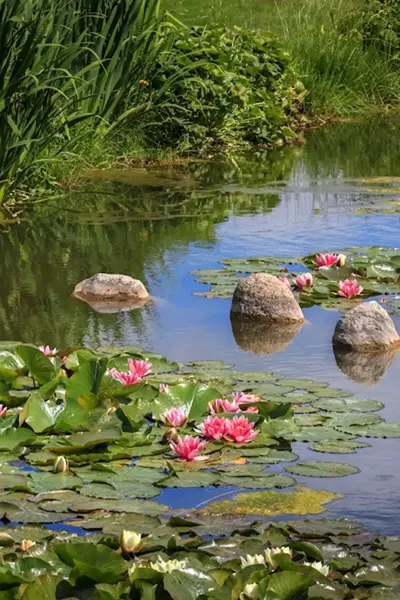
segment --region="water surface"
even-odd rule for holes
[[[61,347],[72,345],[140,345],[182,362],[201,359],[222,359],[242,370],[267,370],[293,377],[316,378],[360,395],[385,402],[384,416],[388,421],[400,420],[398,385],[400,373],[400,353],[381,365],[382,377],[373,385],[350,379],[348,364],[338,368],[330,341],[339,313],[314,307],[305,311],[307,322],[288,346],[275,354],[257,354],[257,339],[250,341],[231,329],[228,300],[210,299],[193,295],[208,288],[195,282],[190,270],[219,267],[218,259],[272,254],[291,255],[354,245],[399,246],[400,214],[354,214],[356,208],[398,198],[399,184],[370,179],[400,176],[400,120],[334,125],[309,134],[305,145],[266,155],[253,155],[245,161],[220,161],[191,165],[183,183],[164,189],[115,181],[104,187],[105,183],[90,182],[90,194],[74,193],[65,202],[63,212],[56,205],[41,205],[29,221],[0,234],[0,340],[15,339]],[[368,527],[400,534],[400,469],[396,459],[400,450],[400,440],[371,440],[372,446],[349,456],[316,454],[303,445],[294,445],[294,451],[314,460],[345,460],[361,468],[360,474],[340,479],[297,479],[304,484],[346,494],[344,500],[333,502],[327,514],[361,518]],[[70,298],[74,285],[80,280],[100,271],[125,273],[143,280],[155,299],[141,310],[112,314],[95,313],[88,305]],[[180,507],[193,505],[193,493],[199,503],[222,490],[194,490],[179,490]],[[368,363],[364,367],[366,382],[371,368]],[[170,494],[167,501],[178,502]]]

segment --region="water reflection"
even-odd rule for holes
[[[284,350],[292,341],[299,332],[304,323],[292,323],[288,324],[280,323],[265,323],[254,321],[244,321],[231,316],[231,322],[232,332],[236,343],[242,350],[256,354],[273,354]]]
[[[308,322],[297,332],[244,330],[229,321],[230,300],[208,299],[193,295],[209,288],[195,282],[190,270],[219,268],[219,259],[273,254],[296,255],[351,245],[398,245],[398,217],[394,215],[352,215],[361,198],[368,203],[370,181],[362,183],[359,178],[397,175],[400,163],[399,122],[336,125],[309,135],[307,145],[272,155],[254,155],[249,161],[191,165],[188,172],[198,183],[198,188],[161,190],[109,182],[101,195],[93,182],[87,195],[72,193],[63,205],[38,205],[31,221],[0,234],[0,338],[47,344],[60,348],[71,345],[140,345],[183,362],[206,359],[222,359],[246,371],[271,371],[293,378],[319,379],[350,392],[385,402],[384,419],[400,421],[398,394],[400,355],[360,358],[333,355],[331,338],[339,313],[314,307],[304,311]],[[399,534],[399,509],[400,469],[394,468],[393,457],[398,455],[399,440],[371,440],[372,446],[349,457],[361,470],[360,474],[335,481],[302,479],[305,484],[344,493],[346,498],[330,508],[328,515],[364,518],[370,527]],[[154,300],[139,310],[115,313],[96,313],[89,305],[70,298],[76,283],[98,272],[123,273],[142,280]],[[316,454],[301,447],[302,457],[312,460],[338,460],[333,456]]]
[[[393,361],[398,349],[394,349],[389,351],[375,354],[356,352],[341,350],[333,346],[333,351],[337,365],[345,375],[354,381],[363,384],[374,385],[382,378]]]

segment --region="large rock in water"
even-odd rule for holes
[[[333,344],[339,347],[351,349],[360,352],[380,352],[400,344],[400,338],[396,330],[393,322],[386,310],[381,307],[376,301],[361,304],[345,313],[341,319],[337,323],[333,336]]]
[[[142,282],[127,275],[99,273],[77,284],[72,295],[87,301],[126,301],[143,303],[150,298],[149,294]]]
[[[257,273],[239,280],[233,296],[231,308],[231,318],[248,319],[280,323],[290,323],[303,322],[304,318],[303,314],[291,290],[276,277],[265,273]]]

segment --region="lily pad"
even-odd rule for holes
[[[352,474],[357,473],[360,469],[351,465],[345,463],[333,462],[301,461],[296,464],[285,467],[285,470],[293,474],[312,477],[341,477]]]

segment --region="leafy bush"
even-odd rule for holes
[[[365,46],[374,46],[385,53],[400,60],[400,4],[399,0],[368,0],[367,5],[363,13],[363,38]]]
[[[177,143],[184,149],[202,149],[214,145],[240,144],[247,142],[260,144],[279,143],[284,137],[294,135],[286,125],[286,112],[292,99],[288,88],[296,82],[289,55],[284,51],[274,35],[236,27],[232,29],[205,27],[195,27],[179,33],[171,54],[162,56],[159,73],[151,88],[160,89],[167,80],[176,82],[168,87],[161,106],[156,112],[157,122],[149,124],[157,127],[157,136],[162,135],[165,144]]]

